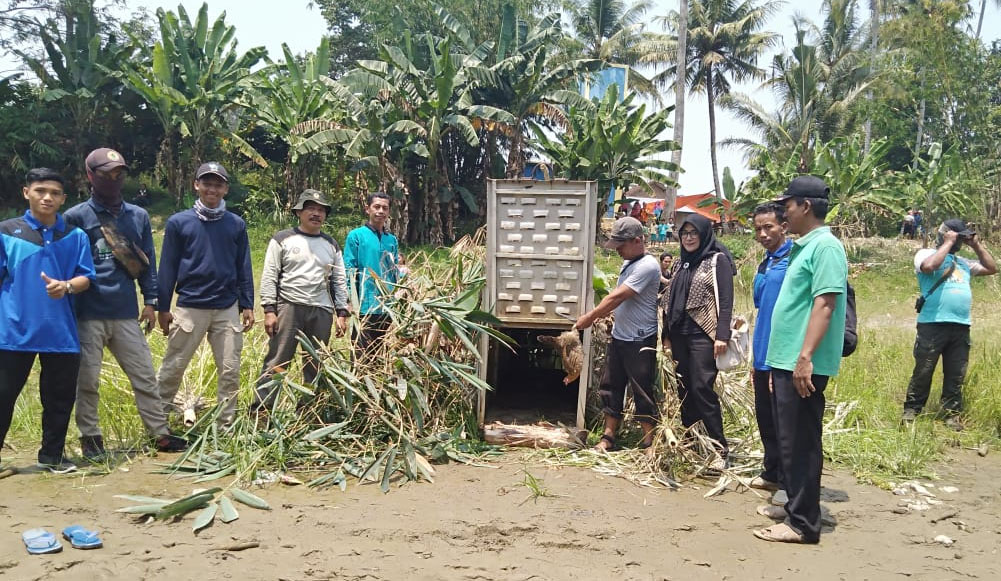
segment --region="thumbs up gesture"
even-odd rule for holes
[[[66,294],[67,284],[65,281],[55,280],[48,276],[43,272],[41,272],[41,278],[45,284],[47,294],[51,298],[55,300],[61,299]]]

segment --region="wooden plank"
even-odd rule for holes
[[[582,441],[579,434],[572,434],[565,428],[549,424],[521,425],[506,424],[495,422],[484,426],[483,430],[485,441],[492,444],[516,447],[525,447],[541,449],[558,448],[579,448]]]

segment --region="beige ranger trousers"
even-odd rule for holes
[[[217,369],[217,398],[222,407],[219,418],[219,425],[229,425],[235,416],[240,380],[240,358],[243,342],[242,326],[238,307],[235,302],[231,307],[224,309],[205,309],[174,307],[173,312],[174,318],[168,334],[167,348],[157,376],[158,392],[168,411],[178,391],[189,363],[202,340],[207,336]]]
[[[166,417],[166,412],[157,387],[149,346],[137,320],[133,319],[102,319],[98,320],[78,320],[78,331],[80,342],[80,366],[77,380],[75,417],[77,426],[82,436],[99,436],[100,373],[102,368],[104,348],[107,347],[127,377],[132,387],[139,415],[148,433],[155,436],[165,435],[169,432]]]

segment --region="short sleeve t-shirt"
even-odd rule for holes
[[[614,311],[615,318],[612,333],[613,338],[625,341],[640,341],[657,333],[657,301],[661,272],[658,259],[648,254],[640,258],[625,264],[620,272],[617,285],[626,285],[637,294],[622,302]]]
[[[819,227],[795,241],[790,256],[785,278],[774,307],[767,351],[766,364],[772,368],[790,371],[794,369],[804,342],[814,299],[823,294],[836,294],[835,308],[828,329],[813,355],[814,375],[836,376],[840,366],[845,330],[847,277],[848,269],[847,258],[842,244],[831,232],[829,227]]]
[[[934,249],[922,249],[916,253],[914,260],[915,269],[921,294],[927,297],[924,305],[917,319],[917,323],[954,323],[970,325],[972,294],[970,284],[971,277],[980,273],[983,269],[979,262],[971,261],[950,253],[934,273],[928,274],[921,271],[921,264],[936,252]],[[928,295],[932,288],[954,262],[956,266],[951,274],[934,292]]]

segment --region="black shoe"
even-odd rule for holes
[[[67,461],[63,458],[54,458],[39,456],[37,466],[38,468],[47,470],[52,473],[57,474],[64,474],[77,471],[77,466],[72,463]]]
[[[81,436],[80,441],[82,457],[92,463],[99,463],[104,461],[107,456],[107,453],[103,443],[103,437],[99,435],[97,436]]]
[[[157,451],[162,452],[169,452],[173,453],[186,451],[188,447],[188,441],[181,437],[171,434],[163,434],[165,435],[156,436],[154,442]]]

